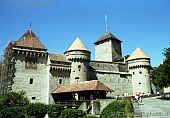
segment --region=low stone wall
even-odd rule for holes
[[[89,104],[88,102],[84,102],[80,105],[78,109],[80,109],[84,111],[89,111],[87,110],[91,109],[90,112],[92,115],[99,115],[106,106],[114,100],[116,99],[98,99],[96,100],[92,100]]]

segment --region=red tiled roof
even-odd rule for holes
[[[91,81],[79,82],[75,84],[60,85],[53,93],[54,95],[54,93],[58,93],[73,92],[82,91],[95,90],[104,91],[113,92],[115,91],[106,86],[101,82],[98,80],[93,80]]]
[[[46,48],[40,41],[36,36],[32,30],[28,30],[19,40],[15,42],[14,46],[28,47],[31,48],[46,49]]]

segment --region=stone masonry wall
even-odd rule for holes
[[[13,91],[21,91],[21,90],[25,91],[27,96],[30,100],[32,102],[37,102],[48,103],[49,90],[48,81],[49,81],[47,77],[46,76],[46,69],[47,69],[46,65],[47,59],[46,61],[45,57],[37,57],[37,69],[25,69],[25,60],[26,56],[24,55],[19,54],[15,54],[14,58],[15,60],[15,71],[14,76],[15,74],[14,81],[12,88]]]
[[[111,40],[106,41],[108,42],[104,41],[106,42],[99,42],[99,44],[96,44],[95,47],[95,60],[98,61],[107,61],[112,62],[113,58],[112,60],[112,53],[111,44]]]

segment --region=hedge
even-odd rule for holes
[[[1,110],[0,111],[0,118],[24,118],[26,116],[24,107],[16,106],[17,107],[13,107],[5,108]]]
[[[134,112],[133,106],[131,101],[127,99],[123,100],[113,101],[104,108],[100,115],[100,118],[114,118],[112,117],[117,118],[122,118],[126,117],[131,118],[133,117],[133,110]]]
[[[78,110],[69,108],[67,109],[66,109],[62,111],[60,116],[58,117],[61,118],[83,118],[81,117],[86,116],[86,112],[82,110]]]
[[[1,110],[5,108],[13,107],[20,106],[24,106],[28,104],[29,104],[29,100],[26,96],[25,98],[26,93],[24,91],[14,92],[13,91],[5,93],[0,96],[0,108]]]
[[[99,118],[97,116],[87,115],[82,118]]]
[[[31,117],[41,118],[45,117],[45,116],[47,113],[47,106],[45,104],[41,103],[31,103],[25,106],[25,107],[27,115]]]
[[[62,110],[60,105],[58,104],[49,104],[47,107],[47,111],[49,118],[58,118],[61,113],[61,109]]]

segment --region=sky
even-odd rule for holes
[[[0,53],[2,54],[5,47],[10,40],[17,41],[26,31],[30,29],[30,21],[32,30],[48,50],[48,52],[59,53],[64,53],[66,50],[75,39],[78,36],[89,50],[91,51],[91,60],[95,60],[95,46],[93,43],[106,33],[105,26],[106,28],[105,13],[107,17],[108,31],[109,31],[120,40],[122,41],[122,56],[130,55],[137,47],[141,48],[151,60],[151,66],[156,67],[161,63],[164,57],[163,52],[164,48],[168,48],[170,39],[170,0],[0,0]]]

